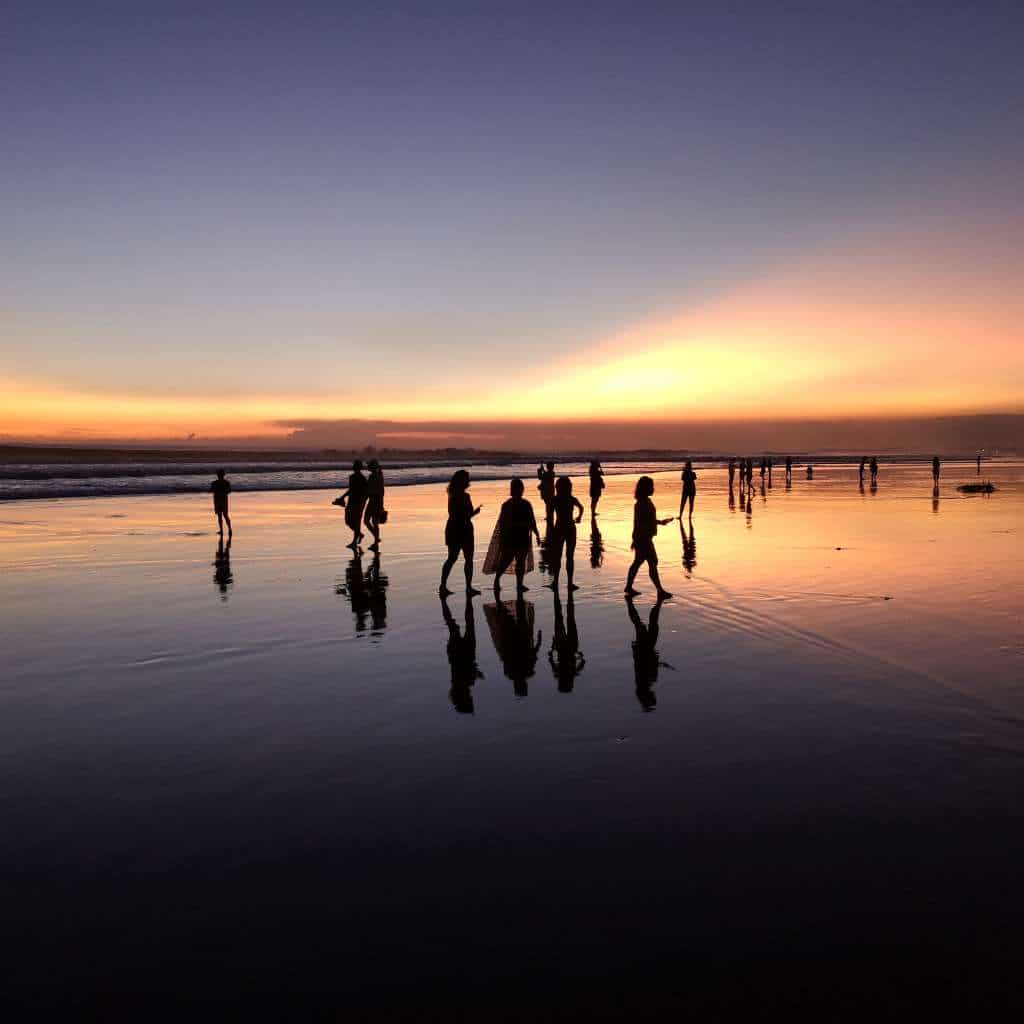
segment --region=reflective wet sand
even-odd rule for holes
[[[639,1008],[731,1002],[736,971],[769,998],[786,1003],[784,978],[862,996],[864,964],[903,964],[902,984],[930,987],[955,964],[985,976],[955,993],[999,992],[1020,952],[1017,871],[1024,848],[1020,771],[1024,742],[1024,585],[1021,578],[1022,466],[999,462],[985,469],[1001,489],[991,498],[958,496],[956,483],[975,479],[973,466],[944,466],[941,494],[933,500],[929,468],[883,470],[876,494],[847,466],[802,476],[730,501],[723,470],[700,471],[693,531],[663,526],[657,541],[664,581],[676,596],[657,611],[643,568],[633,612],[622,599],[635,478],[610,477],[597,522],[579,526],[576,596],[555,598],[536,571],[519,606],[508,576],[499,607],[478,570],[481,597],[437,599],[445,500],[443,486],[392,488],[380,560],[352,557],[340,514],[323,491],[235,495],[231,551],[220,550],[208,500],[191,497],[12,503],[0,509],[0,622],[5,664],[0,700],[5,826],[0,843],[8,926],[19,936],[18,991],[43,1003],[148,992],[276,999],[293,986],[326,1005],[375,1008],[555,1005],[592,1013],[612,992]],[[478,567],[506,487],[476,484]],[[678,511],[677,476],[656,476],[659,515]]]

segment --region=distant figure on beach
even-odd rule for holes
[[[233,583],[233,576],[230,561],[231,544],[230,533],[226,546],[221,533],[213,565],[215,570],[213,580],[220,592],[221,600],[225,602],[228,600],[228,592]]]
[[[575,617],[574,598],[570,591],[567,600],[567,621],[563,616],[562,603],[556,590],[554,596],[554,634],[548,658],[559,692],[566,693],[573,692],[575,678],[583,671],[585,660],[579,648],[579,636]]]
[[[937,487],[939,482],[941,466],[939,458],[937,455],[933,457],[932,464],[932,468],[933,484]]]
[[[767,467],[767,462],[766,458],[762,456],[760,463],[760,479],[763,484],[765,478]]]
[[[680,528],[682,547],[682,565],[688,577],[697,565],[695,533],[692,519],[689,523],[689,535],[686,526],[680,518]]]
[[[813,480],[814,470],[813,465],[809,463],[806,469],[806,480]]]
[[[659,668],[664,667],[672,667],[661,661],[657,648],[662,600],[658,600],[651,609],[647,624],[641,619],[632,600],[628,598],[626,602],[629,617],[635,631],[635,638],[632,644],[635,680],[635,690],[638,701],[645,711],[653,711],[657,702],[653,687],[657,683]]]
[[[377,459],[371,459],[369,463],[369,474],[366,485],[367,500],[366,500],[364,521],[367,528],[374,537],[374,542],[369,546],[369,550],[374,551],[379,550],[380,538],[380,524],[387,518],[384,509],[384,482],[382,470]]]
[[[746,481],[748,490],[753,488],[753,458],[747,458],[746,463]]]
[[[680,519],[684,513],[684,508],[689,502],[689,517],[692,521],[693,510],[696,493],[696,482],[697,476],[693,469],[692,460],[687,459],[681,475],[682,483],[682,493],[679,513]]]
[[[635,490],[635,501],[632,540],[634,555],[633,561],[629,568],[624,593],[630,597],[639,593],[633,586],[637,572],[643,563],[647,563],[650,577],[656,588],[658,599],[663,601],[673,595],[662,586],[658,570],[658,557],[653,543],[659,525],[665,525],[672,521],[672,517],[658,519],[652,497],[654,490],[654,483],[651,477],[645,475],[638,479]]]
[[[574,583],[574,554],[577,541],[577,533],[576,526],[582,519],[584,507],[572,493],[572,481],[567,475],[557,479],[555,497],[553,503],[554,522],[548,538],[548,560],[552,577],[550,588],[557,589],[558,579],[564,552],[568,588],[570,592],[578,589]]]
[[[520,595],[514,604],[501,602],[485,605],[484,610],[495,649],[501,662],[504,673],[513,683],[514,693],[518,696],[528,696],[528,680],[535,674],[538,655],[542,642],[542,633],[538,630],[534,639],[535,610],[533,604],[525,601]]]
[[[979,476],[981,471],[982,457],[983,452],[979,450],[976,455],[976,472]]]
[[[878,463],[877,458],[873,456],[870,461],[870,468],[871,484],[873,487],[877,485],[878,471]]]
[[[470,477],[466,469],[459,469],[453,475],[448,486],[448,517],[444,533],[448,554],[442,568],[439,592],[443,595],[452,593],[446,588],[449,575],[460,553],[463,554],[466,591],[471,596],[480,593],[472,587],[474,544],[474,529],[472,520],[481,510],[481,505],[474,508],[468,492]]]
[[[785,462],[785,475],[786,483],[788,484],[792,482],[792,470],[793,462],[791,456],[787,455]]]
[[[361,528],[364,509],[367,501],[367,481],[363,473],[363,462],[357,458],[353,464],[353,470],[349,477],[348,489],[333,503],[345,508],[345,523],[353,531],[353,541],[346,546],[354,550],[358,547],[363,535]]]
[[[231,483],[226,478],[224,469],[218,469],[216,478],[210,484],[209,489],[213,495],[213,504],[218,523],[219,534],[223,537],[225,521],[227,523],[229,539],[232,535],[232,527],[229,512],[229,495],[231,491]]]
[[[767,462],[768,483],[768,487],[771,488],[772,486],[773,460],[771,457],[768,457]]]
[[[460,713],[472,714],[474,710],[472,688],[478,679],[483,679],[484,675],[477,664],[476,651],[475,618],[472,600],[468,595],[465,602],[463,631],[461,631],[449,608],[446,597],[442,597],[442,610],[445,623],[448,629],[447,654],[451,672],[451,684],[449,695],[453,708]]]
[[[867,461],[867,457],[862,455],[859,466],[859,479],[861,486],[863,486]]]
[[[597,514],[597,507],[603,491],[605,484],[603,477],[603,469],[600,462],[595,460],[590,462],[589,469],[589,491],[591,507],[591,515],[593,519]]]
[[[728,461],[728,472],[729,486],[730,492],[733,488],[736,468],[736,461],[734,457],[730,457]]]
[[[534,536],[540,546],[541,540],[532,505],[523,497],[525,488],[522,479],[516,477],[510,481],[510,497],[502,504],[483,566],[483,573],[495,576],[493,589],[496,597],[500,594],[501,575],[514,567],[518,593],[525,593],[524,577],[526,573],[533,571],[534,564],[531,540]]]
[[[556,478],[554,462],[550,461],[538,468],[537,473],[539,494],[545,506],[545,514],[546,522],[551,523],[553,511],[552,507],[555,495],[555,482]]]

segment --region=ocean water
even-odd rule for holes
[[[437,597],[445,503],[443,484],[392,488],[380,557],[355,556],[332,496],[316,491],[234,494],[231,550],[219,545],[208,495],[43,500],[5,505],[0,526],[0,793],[4,810],[0,863],[5,929],[13,944],[4,999],[41,1009],[254,1008],[380,1017],[522,1019],[817,1006],[853,1016],[928,1005],[991,1012],[1019,1005],[1021,863],[1024,856],[1024,583],[1021,542],[1024,465],[1007,461],[986,467],[997,493],[964,497],[955,486],[976,479],[973,463],[946,464],[937,497],[926,466],[884,467],[877,490],[858,488],[855,468],[831,465],[739,500],[720,469],[700,469],[693,527],[663,526],[657,539],[662,575],[675,598],[659,607],[642,568],[634,606],[623,601],[635,473],[611,477],[596,520],[582,520],[576,553],[578,593],[553,595],[539,569],[519,605],[507,580],[499,603],[478,570],[506,484],[476,480],[478,596]],[[679,511],[675,472],[655,476],[659,515]]]

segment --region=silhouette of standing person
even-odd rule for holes
[[[653,543],[659,525],[664,525],[671,522],[672,517],[658,519],[652,497],[654,490],[654,483],[650,476],[641,476],[636,484],[632,542],[634,553],[633,561],[629,568],[624,593],[629,596],[638,594],[633,585],[640,566],[646,562],[651,579],[655,586],[659,600],[665,600],[673,595],[662,586],[658,570],[658,557]]]
[[[760,463],[760,479],[763,486],[766,473],[767,465],[766,458],[762,456]]]
[[[685,524],[680,519],[680,529],[682,545],[682,564],[688,578],[697,564],[696,555],[696,545],[694,528],[691,520],[689,523],[689,535]]]
[[[575,616],[574,599],[571,592],[567,598],[567,625],[564,617],[560,598],[556,590],[554,596],[554,634],[551,647],[548,654],[548,659],[560,692],[565,693],[573,692],[575,678],[583,671],[585,660],[579,648],[579,636]]]
[[[734,482],[736,466],[736,458],[730,457],[728,461],[728,470],[729,490],[732,491],[734,486]]]
[[[534,640],[534,605],[519,596],[514,605],[514,614],[507,603],[499,602],[494,605],[485,605],[484,610],[494,645],[505,674],[513,683],[514,693],[518,696],[528,696],[528,680],[535,674],[538,655],[542,642],[542,633],[538,631]]]
[[[462,632],[449,608],[446,595],[441,600],[443,616],[448,630],[448,638],[446,650],[451,672],[450,702],[457,713],[474,714],[472,689],[478,679],[483,679],[484,675],[477,664],[476,649],[475,616],[471,599],[467,596],[465,603],[464,626]]]
[[[369,461],[369,474],[366,484],[366,500],[364,521],[367,528],[374,537],[374,543],[368,546],[370,551],[379,551],[380,539],[380,526],[384,516],[384,494],[385,488],[382,470],[379,463],[375,458]]]
[[[748,490],[752,490],[753,484],[753,459],[749,457],[746,461],[746,481]]]
[[[941,466],[939,458],[937,455],[933,457],[932,464],[932,469],[933,483],[936,488],[938,488]]]
[[[806,470],[806,480],[813,480],[814,474],[814,468],[812,464],[808,463]]]
[[[772,487],[773,459],[768,456],[767,463],[768,483],[768,487],[771,488]]]
[[[859,482],[863,488],[865,473],[867,462],[867,456],[862,456],[860,460],[859,469]]]
[[[497,597],[500,592],[501,576],[514,565],[518,592],[525,592],[524,575],[533,569],[531,537],[535,536],[539,545],[541,541],[532,505],[523,496],[525,488],[522,480],[517,477],[510,481],[510,497],[502,505],[483,568],[485,574],[495,573],[493,590]]]
[[[221,534],[215,555],[213,580],[219,589],[222,602],[228,601],[228,592],[233,583],[233,575],[230,561],[231,543],[230,534],[226,546],[222,534]]]
[[[590,462],[589,469],[589,491],[591,507],[591,515],[593,519],[597,514],[597,507],[603,491],[605,484],[603,477],[603,469],[600,462],[595,460]]]
[[[661,661],[657,648],[660,628],[659,622],[662,605],[662,599],[657,600],[649,614],[649,621],[645,624],[639,615],[631,598],[627,598],[626,604],[630,620],[634,627],[635,637],[632,646],[635,680],[635,690],[638,701],[644,711],[653,711],[657,702],[653,687],[657,683],[659,668],[664,667],[672,667]]]
[[[345,523],[353,531],[353,541],[346,547],[356,550],[363,536],[361,529],[364,508],[367,500],[367,481],[363,473],[363,462],[357,458],[353,464],[353,470],[349,477],[348,489],[334,502],[345,509]]]
[[[692,521],[693,508],[696,494],[696,482],[697,476],[693,469],[692,460],[687,459],[681,475],[682,483],[682,493],[679,512],[680,520],[683,514],[685,506],[689,503],[689,517]]]
[[[787,455],[785,462],[785,479],[787,484],[792,483],[792,472],[793,462],[791,456]]]
[[[982,451],[979,450],[976,455],[976,472],[979,476],[981,471],[982,457]]]
[[[448,517],[445,529],[445,543],[449,553],[442,567],[439,593],[443,595],[452,593],[446,588],[449,575],[460,553],[464,556],[464,569],[467,594],[471,596],[480,593],[472,587],[474,544],[474,529],[472,520],[481,510],[481,506],[474,508],[468,492],[470,477],[465,468],[454,472],[448,485]]]
[[[229,496],[232,490],[230,481],[226,479],[225,469],[218,469],[216,478],[210,483],[209,488],[213,496],[214,511],[217,517],[219,534],[223,537],[225,521],[227,523],[229,539],[232,535],[232,526],[229,514]]]
[[[578,589],[574,583],[574,556],[577,540],[576,526],[582,519],[584,507],[572,493],[572,482],[569,477],[563,476],[557,479],[555,497],[553,503],[554,523],[550,533],[548,545],[548,558],[551,569],[552,579],[548,585],[552,590],[557,589],[564,549],[564,554],[568,588],[570,592]]]
[[[555,495],[555,463],[550,461],[543,466],[538,467],[537,474],[539,482],[538,489],[541,498],[545,506],[545,518],[547,523],[551,524],[553,511],[552,507]]]
[[[870,469],[871,483],[873,487],[877,485],[878,472],[879,468],[877,458],[873,456],[870,461]]]

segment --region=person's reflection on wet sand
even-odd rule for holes
[[[346,567],[345,580],[336,587],[337,595],[348,597],[355,620],[356,635],[364,635],[369,625],[371,637],[379,637],[386,629],[386,593],[389,583],[388,577],[381,572],[379,554],[375,554],[369,570],[364,572],[361,555],[357,552]]]
[[[752,489],[747,491],[747,497],[745,509],[746,525],[749,530],[752,526]]]
[[[476,658],[475,614],[471,597],[467,596],[465,602],[464,625],[461,631],[448,605],[448,599],[445,595],[441,600],[443,616],[448,630],[448,638],[446,650],[451,672],[451,684],[449,695],[453,708],[459,713],[474,714],[474,706],[472,689],[478,679],[484,679],[484,674],[479,668]]]
[[[680,520],[680,529],[682,545],[682,565],[688,578],[697,564],[695,532],[692,520],[689,524],[689,534],[685,524]]]
[[[932,513],[939,513],[940,499],[940,491],[938,483],[933,486],[932,499]]]
[[[731,481],[728,492],[728,507],[731,512],[735,513],[736,505],[735,493]]]
[[[579,636],[575,616],[574,597],[570,591],[567,600],[567,618],[563,618],[563,609],[559,594],[554,591],[554,635],[548,657],[560,693],[572,693],[575,678],[583,671],[585,660],[579,648]]]
[[[590,550],[590,563],[592,569],[598,569],[603,565],[604,548],[602,535],[598,527],[596,519],[592,518],[591,523]]]
[[[502,602],[484,605],[484,611],[496,653],[501,661],[504,673],[513,683],[516,696],[526,696],[528,692],[528,680],[534,675],[542,638],[539,629],[534,639],[535,612],[533,603],[520,598],[514,602]]]
[[[652,607],[646,625],[636,610],[633,599],[627,599],[626,603],[629,616],[635,630],[635,638],[632,644],[635,678],[635,690],[637,699],[644,711],[653,711],[657,702],[653,688],[657,681],[659,668],[663,667],[672,668],[668,663],[661,661],[657,649],[660,615],[663,602],[659,600]]]
[[[213,563],[214,569],[213,581],[218,588],[223,602],[227,602],[230,588],[234,585],[233,575],[230,562],[231,545],[232,541],[230,535],[226,545],[221,534]]]

